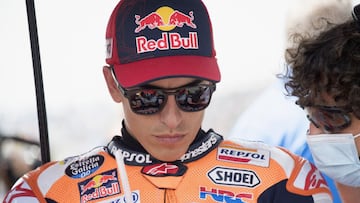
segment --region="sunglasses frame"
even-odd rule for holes
[[[194,112],[203,110],[208,107],[210,103],[212,95],[215,91],[216,89],[216,85],[215,83],[205,84],[201,84],[202,80],[197,80],[195,81],[190,83],[179,87],[166,89],[157,87],[155,86],[148,85],[134,88],[126,89],[118,84],[118,88],[121,92],[128,100],[130,104],[131,110],[135,113],[141,115],[152,115],[158,113],[163,109],[166,104],[169,95],[176,95],[179,91],[187,88],[191,88],[199,86],[200,87],[206,87],[210,89],[209,99],[207,104],[201,108],[197,110],[187,110],[183,108],[179,101],[175,99],[176,101],[177,106],[183,111],[188,112]],[[134,95],[144,90],[150,90],[161,91],[165,97],[163,103],[159,106],[157,110],[151,113],[144,113],[137,111],[133,108],[132,107],[131,101],[133,96]]]
[[[351,118],[349,114],[351,111],[352,113],[352,109],[347,106],[333,106],[317,105],[314,105],[310,106],[302,107],[305,111],[307,113],[307,117],[310,122],[316,127],[319,128],[323,128],[326,132],[330,132],[335,133],[333,132],[338,132],[346,128],[351,125]],[[308,108],[314,108],[319,110],[328,112],[330,114],[336,113],[340,115],[343,120],[344,121],[342,125],[336,126],[328,126],[323,124],[321,125],[316,122],[314,118],[310,115],[309,111],[305,109]]]
[[[354,6],[352,12],[352,16],[354,20],[355,21],[359,23],[360,23],[360,4],[358,4]]]

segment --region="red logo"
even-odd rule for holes
[[[198,41],[198,37],[196,32],[191,32],[189,33],[189,37],[181,37],[179,33],[168,33],[164,32],[163,34],[162,32],[162,38],[156,40],[152,39],[148,39],[144,36],[137,37],[136,40],[137,49],[137,53],[141,53],[150,52],[157,50],[166,50],[173,49],[171,50],[183,48],[184,49],[198,49],[199,47]]]
[[[84,185],[80,185],[81,190],[81,194],[83,194],[87,191],[91,189],[100,187],[100,186],[104,185],[110,181],[117,181],[117,177],[114,171],[112,174],[108,175],[98,175],[94,177],[90,180]]]
[[[305,189],[308,190],[316,188],[319,188],[323,186],[327,186],[327,184],[324,178],[323,177],[314,165],[310,164],[311,169],[307,175],[305,185]]]
[[[148,175],[160,177],[161,176],[180,176],[184,174],[187,168],[187,167],[183,165],[180,163],[177,164],[173,163],[159,163],[157,164],[150,165],[148,166],[144,166],[142,169],[142,173]]]
[[[80,194],[80,201],[82,202],[86,202],[115,195],[120,193],[120,188],[119,184],[116,170],[110,170],[97,175],[93,177],[78,183],[78,186]]]
[[[172,164],[166,163],[162,163],[160,164],[156,164],[149,166],[145,166],[142,171],[146,174],[154,176],[159,176],[167,174],[176,174],[178,170],[178,166]]]
[[[169,20],[169,24],[172,25],[174,25],[178,27],[183,27],[184,23],[185,24],[190,27],[195,28],[196,28],[196,26],[193,22],[194,18],[193,16],[193,12],[191,11],[190,10],[189,15],[187,15],[179,11],[175,10],[171,15]]]
[[[173,29],[176,27],[182,27],[185,25],[192,28],[197,28],[196,24],[192,22],[194,21],[193,11],[190,11],[188,15],[184,13],[166,6],[165,6],[158,8],[155,12],[151,12],[151,13],[142,18],[141,17],[140,15],[135,15],[135,22],[138,26],[135,29],[135,33],[138,33],[146,28],[153,29],[157,28],[163,31],[168,31]]]
[[[161,38],[156,39],[150,38],[147,36],[137,36],[135,41],[137,53],[142,53],[151,52],[159,50],[177,50],[182,49],[186,50],[191,49],[199,49],[199,46],[197,32],[189,32],[187,36],[176,32],[168,32],[178,27],[187,26],[191,28],[198,28],[194,22],[194,18],[193,11],[189,11],[188,15],[184,13],[174,9],[167,6],[163,6],[154,11],[142,18],[140,15],[135,15],[135,22],[137,26],[133,32],[138,33],[147,28],[151,30],[156,28],[162,31]]]
[[[152,12],[152,13],[141,19],[139,15],[135,15],[135,22],[138,26],[135,30],[136,33],[138,33],[142,30],[144,30],[147,26],[149,29],[153,29],[157,27],[165,25],[164,24],[164,23],[161,16],[158,14],[154,12]]]

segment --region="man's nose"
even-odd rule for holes
[[[181,122],[182,118],[181,110],[176,103],[174,95],[169,95],[167,101],[167,102],[164,107],[160,113],[160,118],[163,123],[171,129],[175,129]]]

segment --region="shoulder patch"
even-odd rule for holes
[[[307,195],[312,195],[318,193],[326,193],[330,194],[330,192],[329,188],[325,179],[319,170],[311,163],[305,160],[303,160],[301,164],[297,166],[291,175],[287,184],[287,186],[288,190],[298,194]]]
[[[38,201],[34,193],[31,189],[29,185],[22,179],[20,180],[18,180],[18,181],[5,197],[3,201],[3,203],[18,202],[37,203]]]
[[[76,159],[69,164],[65,171],[66,175],[72,178],[82,178],[86,177],[90,175],[100,168],[104,162],[104,157],[101,155],[93,155],[88,157],[77,159]]]

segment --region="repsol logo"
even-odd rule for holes
[[[260,150],[262,149],[254,150],[249,150],[232,148],[224,147],[219,147],[217,156],[218,160],[231,162],[244,164],[259,165],[257,166],[267,167],[269,166],[270,154],[270,152],[266,150]]]
[[[250,170],[246,170],[234,168],[216,167],[214,168],[208,172],[208,176],[215,184],[226,185],[240,186],[253,188],[254,187],[260,184],[260,180],[255,172]]]
[[[130,163],[136,165],[148,164],[152,163],[152,162],[151,158],[149,154],[142,153],[138,153],[124,150],[118,149],[115,145],[110,148],[110,153],[114,154],[116,150],[120,150],[123,156],[125,162]]]

